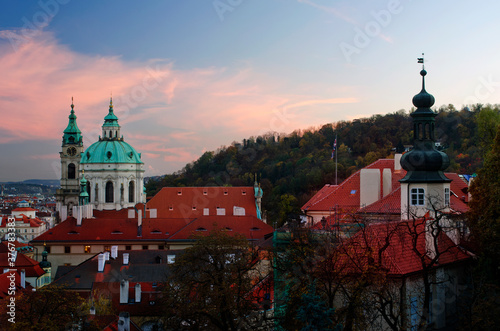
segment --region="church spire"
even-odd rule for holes
[[[425,77],[427,73],[424,68],[419,72],[422,77],[422,90],[412,98],[413,105],[418,108],[410,115],[413,119],[414,140],[413,149],[409,152],[404,154],[401,159],[401,166],[408,171],[406,175],[400,182],[404,183],[415,182],[447,182],[451,181],[442,173],[449,165],[449,159],[446,154],[435,149],[435,117],[437,114],[430,109],[435,103],[434,97],[425,90]],[[418,58],[418,63],[424,64],[424,58]]]
[[[72,144],[76,144],[81,146],[83,143],[80,129],[78,128],[77,123],[76,121],[77,117],[74,110],[74,105],[73,96],[72,98],[71,109],[69,117],[68,116],[69,120],[67,128],[63,131],[63,145]]]

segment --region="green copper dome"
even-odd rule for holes
[[[101,140],[91,145],[82,155],[81,164],[100,163],[126,163],[135,164],[142,163],[140,154],[136,152],[134,148],[122,140]]]

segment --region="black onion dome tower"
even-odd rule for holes
[[[449,157],[444,153],[435,149],[435,118],[436,114],[431,109],[435,101],[434,97],[425,90],[425,77],[427,73],[423,68],[420,72],[422,79],[422,89],[420,93],[414,96],[412,102],[417,109],[410,115],[413,119],[414,129],[414,148],[410,151],[404,154],[401,159],[401,165],[407,172],[406,176],[399,181],[402,183],[441,183],[452,182],[446,177],[443,172],[449,165]],[[423,59],[419,59],[419,62],[423,63]]]

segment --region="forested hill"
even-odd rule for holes
[[[337,134],[338,183],[359,169],[380,158],[389,157],[398,146],[411,145],[413,137],[412,120],[408,112],[403,110],[386,115],[375,115],[369,118],[338,122],[324,125],[320,129],[298,130],[286,135],[271,133],[256,137],[245,139],[240,143],[234,142],[229,146],[220,148],[214,152],[206,152],[197,160],[187,165],[180,171],[173,174],[163,176],[160,180],[151,180],[146,184],[148,196],[152,196],[164,186],[250,186],[254,184],[256,174],[264,192],[263,205],[269,223],[281,225],[290,214],[298,214],[302,205],[319,189],[326,183],[335,183],[335,162],[331,159],[333,143]],[[450,166],[447,171],[468,174],[475,173],[482,164],[483,152],[494,140],[497,125],[500,121],[499,105],[489,106],[476,105],[472,109],[466,108],[459,111],[450,105],[438,109],[436,119],[436,137],[450,158]]]

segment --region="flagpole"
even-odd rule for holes
[[[337,146],[335,146],[335,170],[336,168],[335,173],[335,185],[338,185],[337,180],[337,153],[338,155],[337,150]],[[337,134],[336,132],[335,145],[337,144]]]

